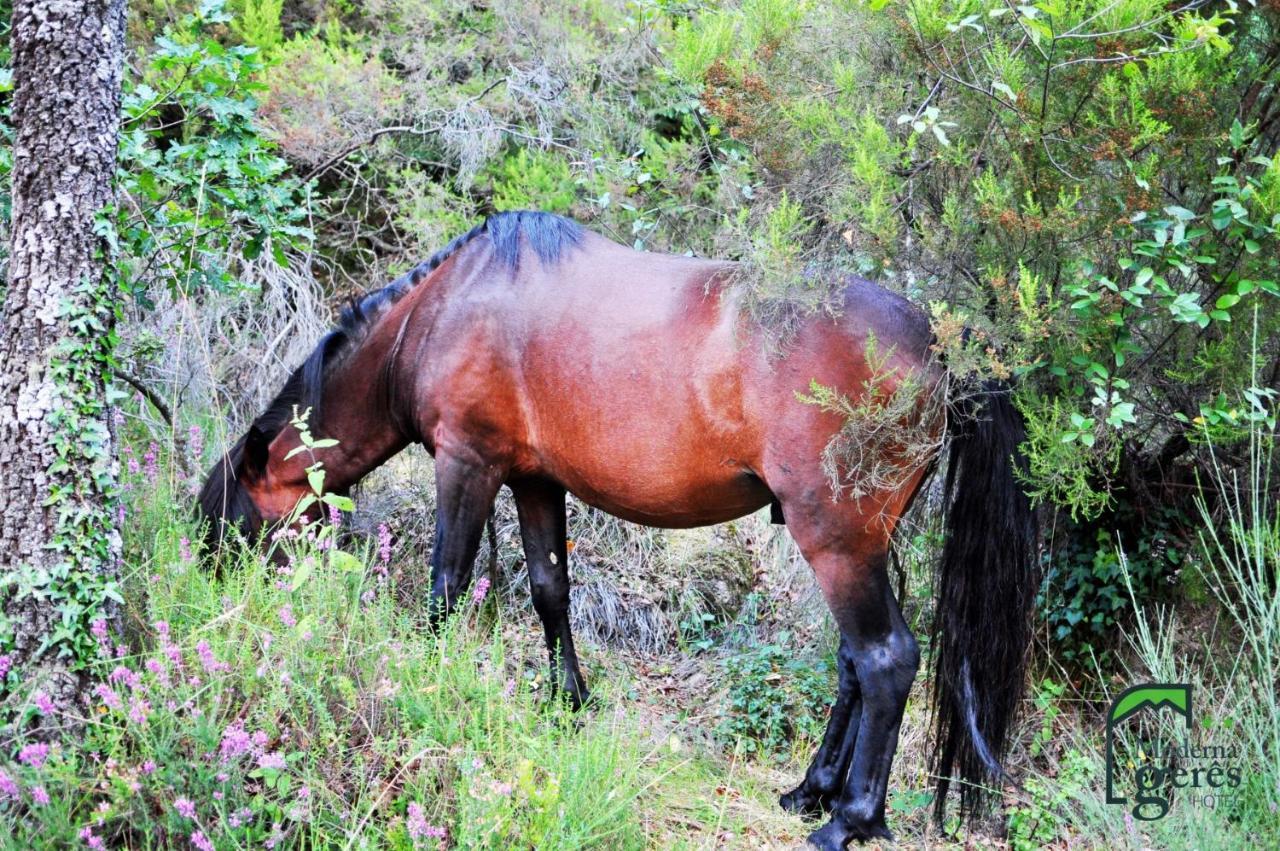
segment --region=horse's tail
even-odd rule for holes
[[[1010,387],[1005,382],[985,381],[976,393],[953,405],[948,429],[951,440],[944,494],[946,537],[937,583],[938,602],[933,634],[934,773],[938,779],[935,816],[941,823],[954,768],[959,772],[962,817],[981,814],[990,802],[992,782],[1006,776],[1000,762],[1023,691],[1027,651],[1031,636],[1031,610],[1038,585],[1038,532],[1033,507],[1014,476],[1026,462],[1018,447],[1025,439],[1024,421],[1010,399]]]

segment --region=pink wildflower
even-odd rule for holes
[[[104,704],[111,709],[119,709],[122,703],[119,695],[105,683],[98,683],[93,692],[101,698]]]
[[[202,429],[199,425],[193,425],[189,427],[188,436],[188,442],[191,455],[198,462],[202,459],[204,452],[204,437]]]
[[[4,771],[0,770],[0,798],[7,799],[17,799],[20,794],[20,788],[16,782]]]
[[[158,473],[157,460],[158,447],[155,442],[151,442],[144,457],[145,471],[148,482],[155,482]]]
[[[209,673],[215,673],[220,671],[229,669],[229,665],[218,661],[207,641],[202,640],[196,644],[196,652],[205,671]]]
[[[0,680],[3,680],[7,675],[11,669],[12,665],[12,657],[8,654],[0,654]]]
[[[286,769],[286,762],[283,756],[279,752],[273,751],[261,755],[258,760],[258,767],[263,769],[282,770]]]
[[[123,683],[131,689],[137,689],[141,683],[138,673],[125,666],[121,665],[115,668],[108,677],[108,682],[114,684]]]
[[[392,535],[390,529],[386,523],[380,523],[378,529],[379,559],[383,565],[389,564],[392,554]]]
[[[447,832],[441,827],[430,825],[421,806],[415,802],[411,802],[408,806],[406,820],[406,828],[411,839],[416,840],[431,838],[444,838]]]
[[[223,733],[220,748],[220,756],[224,762],[237,758],[249,752],[252,747],[252,740],[249,734],[245,731],[241,722],[237,721],[225,729]]]
[[[200,830],[196,830],[190,836],[190,840],[193,846],[200,851],[215,851],[215,847],[212,841]]]
[[[283,625],[288,628],[296,627],[297,621],[293,612],[291,604],[284,604],[278,611],[278,616]]]
[[[39,785],[30,787],[30,792],[33,803],[38,806],[44,806],[50,804],[50,798],[44,787]]]
[[[189,539],[185,536],[180,538],[179,545],[180,553],[180,557],[183,562],[188,562],[192,561],[193,557]]]
[[[128,717],[131,722],[140,726],[146,724],[151,708],[149,701],[142,699],[136,699],[131,702],[130,710]]]
[[[488,576],[480,578],[477,582],[473,592],[473,602],[477,604],[481,603],[485,598],[490,588],[490,580]]]
[[[184,819],[194,819],[196,816],[196,806],[190,799],[184,798],[179,798],[175,800],[173,805],[176,812]]]
[[[37,692],[33,697],[33,701],[38,711],[44,715],[52,715],[56,710],[56,706],[53,700],[48,695],[43,692]]]
[[[156,763],[152,760],[148,759],[142,763],[140,768],[142,773],[145,775],[149,775],[155,771],[157,767]]]
[[[19,752],[18,758],[19,762],[29,765],[34,768],[38,768],[42,766],[46,760],[50,750],[50,746],[46,743],[34,743],[23,746]]]

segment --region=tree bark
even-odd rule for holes
[[[106,266],[111,255],[99,215],[114,199],[114,176],[118,146],[125,17],[123,0],[18,0],[13,5],[11,36],[14,84],[12,119],[16,134],[13,152],[11,249],[0,329],[0,471],[0,651],[13,671],[0,686],[0,705],[11,706],[17,696],[40,690],[71,711],[84,691],[86,651],[100,639],[90,634],[93,621],[113,622],[118,616],[113,582],[119,564],[120,541],[111,506],[115,488],[115,463],[105,393],[117,288]]]

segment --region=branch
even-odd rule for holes
[[[166,403],[152,390],[135,377],[121,369],[117,368],[114,373],[146,398],[171,428],[173,424],[172,412]]]

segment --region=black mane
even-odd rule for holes
[[[494,214],[480,224],[449,242],[444,248],[386,286],[353,300],[342,309],[337,325],[323,337],[303,363],[293,371],[281,391],[249,428],[269,440],[274,438],[293,418],[295,407],[299,412],[311,408],[311,423],[319,422],[324,378],[329,368],[357,345],[377,319],[437,267],[479,237],[487,237],[494,259],[513,274],[519,267],[521,242],[531,247],[541,262],[548,265],[558,262],[565,251],[579,244],[583,231],[576,222],[554,214],[531,211],[513,211]],[[246,437],[241,437],[211,470],[198,499],[200,514],[210,521],[220,518],[255,530],[262,517],[235,478],[243,460]],[[221,539],[222,529],[208,529],[211,541]]]

